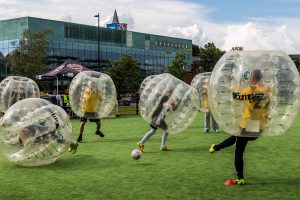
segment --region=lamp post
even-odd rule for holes
[[[99,71],[101,71],[100,68],[100,37],[99,39],[100,32],[100,28],[99,30],[100,24],[100,15],[99,13],[96,15],[93,16],[98,18],[97,31],[97,37],[98,47],[98,51],[97,56],[98,54],[97,58],[98,56],[98,61],[97,63]]]

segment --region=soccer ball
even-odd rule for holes
[[[136,149],[132,151],[131,154],[132,158],[135,160],[137,160],[141,158],[142,152],[140,150]]]

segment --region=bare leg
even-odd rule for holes
[[[81,121],[80,124],[80,131],[79,138],[78,136],[77,142],[81,142],[82,141],[82,137],[84,130],[85,124],[86,122]]]

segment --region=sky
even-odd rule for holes
[[[219,49],[228,50],[235,46],[242,46],[246,50],[282,50],[290,54],[300,54],[300,0],[184,0],[86,0],[0,0],[0,20],[4,19],[27,16],[66,21],[83,24],[97,25],[97,19],[93,17],[96,13],[100,13],[100,21],[101,26],[105,26],[105,24],[111,22],[114,10],[117,9],[120,22],[128,24],[128,30],[191,39],[194,44],[201,46],[209,42],[214,42]]]

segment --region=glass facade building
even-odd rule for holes
[[[190,40],[163,36],[123,30],[116,30],[100,27],[98,36],[97,31],[98,27],[94,26],[58,21],[29,17],[18,18],[5,20],[0,21],[0,71],[1,77],[5,77],[10,73],[9,69],[6,69],[4,64],[1,60],[10,52],[14,50],[17,46],[22,33],[25,29],[29,29],[34,32],[44,29],[50,29],[53,31],[46,37],[50,44],[47,48],[49,69],[51,69],[58,66],[69,58],[73,59],[84,66],[97,71],[106,71],[110,60],[117,60],[121,58],[122,54],[128,54],[136,58],[139,62],[144,75],[157,74],[161,73],[161,68],[168,66],[171,61],[175,58],[176,51],[185,49],[192,49],[192,41]],[[189,50],[187,51],[188,71],[192,61],[192,52]],[[100,52],[98,55],[98,37],[100,41]],[[100,69],[98,69],[98,58],[100,61]]]

